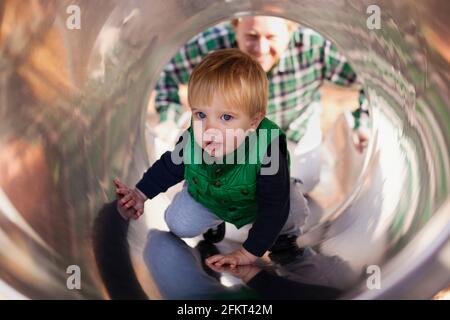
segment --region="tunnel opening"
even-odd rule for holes
[[[321,111],[321,135],[317,138],[330,145],[340,144],[339,151],[344,150],[342,144],[352,143],[347,138],[336,138],[332,135],[345,134],[341,131],[349,131],[354,125],[354,119],[349,113],[358,108],[358,90],[357,85],[353,86],[334,84],[330,81],[324,80],[320,85]],[[150,91],[147,110],[145,129],[145,135],[148,154],[151,162],[158,158],[164,152],[172,149],[181,134],[189,125],[191,113],[187,99],[187,84],[178,84],[178,92],[183,110],[181,115],[177,115],[177,121],[173,120],[169,123],[165,120],[160,122],[160,115],[155,109],[156,92],[155,88]],[[327,203],[325,216],[331,215],[336,208],[348,198],[355,180],[360,180],[359,176],[363,175],[362,168],[366,157],[370,157],[370,152],[365,152],[357,161],[356,169],[351,173],[353,177],[346,179],[352,182],[347,182],[339,187],[329,187],[327,191],[327,201],[322,194],[322,202]],[[230,27],[237,16],[241,18],[249,15],[238,13],[233,17],[210,23],[208,27],[195,35],[185,45],[205,31],[213,28]],[[344,190],[345,195],[340,195],[337,200],[333,200],[329,190],[333,193],[333,191]],[[329,157],[333,167],[338,163],[349,161],[336,157]],[[372,133],[372,123],[367,121],[368,136]],[[333,184],[323,176],[321,184]],[[176,57],[173,56],[165,61],[165,66]],[[151,83],[157,83],[160,77],[156,77]],[[296,27],[306,28],[296,23]],[[221,28],[216,33],[225,32]],[[308,28],[309,32],[317,33],[313,30]],[[338,152],[336,147],[331,153]],[[314,192],[318,185],[310,191]],[[175,118],[173,114],[167,117]],[[295,22],[287,20],[290,24]],[[304,102],[298,102],[299,106]],[[291,148],[291,154],[295,151]],[[324,159],[324,165],[328,162]],[[169,111],[175,113],[173,109]],[[336,128],[337,124],[341,128]],[[334,141],[340,139],[344,141]]]
[[[310,229],[320,230],[322,226],[327,224],[330,217],[337,218],[355,195],[360,188],[356,183],[358,181],[362,182],[364,162],[368,161],[371,148],[360,154],[351,148],[351,129],[354,123],[349,111],[353,111],[358,105],[357,90],[348,88],[348,92],[341,92],[330,85],[324,93],[328,96],[326,103],[326,111],[322,111],[323,115],[328,111],[335,114],[322,120],[327,122],[323,140],[327,145],[327,159],[323,161],[323,166],[328,166],[319,183],[312,191],[312,196],[318,200],[309,199],[314,210],[310,218],[309,223],[305,228],[305,234]],[[155,105],[156,92],[152,91],[149,98],[148,111],[145,128],[146,145],[148,146],[148,153],[152,160],[156,160],[165,151],[172,150],[182,131],[187,128],[191,115],[186,97],[187,93],[186,85],[182,85],[179,91],[183,112],[176,121],[170,123],[164,122],[158,126],[159,115],[154,111]],[[185,45],[205,31],[214,29],[213,34],[221,34],[225,32],[222,28],[231,27],[233,19],[254,15],[252,14],[238,12],[227,18],[217,21],[209,22],[205,29],[198,29],[192,30],[193,34],[184,34],[184,38],[189,38],[187,42],[180,41]],[[230,227],[233,231],[227,233],[226,238],[232,241],[236,241],[241,243],[245,240],[244,233],[248,231],[248,227],[238,231],[233,229],[232,225],[227,224],[227,231]],[[161,218],[156,221],[147,220],[147,228],[153,228],[167,230],[164,220]],[[351,163],[354,169],[341,185],[337,181],[347,172],[342,163]],[[181,190],[182,182],[179,185],[171,188],[167,191],[168,199],[164,207],[169,203],[176,193]],[[184,239],[190,246],[195,247],[199,241],[198,237],[194,239]],[[332,111],[333,107],[339,109],[337,105],[339,99],[344,100],[344,105],[339,112]],[[310,245],[320,253],[320,240]],[[182,77],[183,71],[185,69],[177,71],[177,76]],[[164,65],[173,60],[174,56],[164,61]],[[169,50],[169,52],[180,50],[180,46]],[[158,75],[151,83],[158,83]],[[353,274],[353,281],[360,276]],[[370,122],[367,130],[371,130],[372,126]],[[338,165],[340,173],[336,174],[337,169]],[[317,33],[311,28],[309,32]],[[163,208],[156,211],[164,212]],[[192,63],[185,61],[184,65]],[[162,69],[155,73],[159,75]],[[295,22],[297,28],[301,27]],[[335,180],[330,179],[331,174]],[[227,282],[226,277],[222,280]],[[177,57],[178,61],[182,58]],[[140,251],[137,256],[141,255]],[[338,154],[342,156],[334,156]]]
[[[443,48],[446,43],[439,34],[448,29],[448,24],[432,22],[426,17],[442,11],[442,3],[435,1],[415,6],[403,1],[393,5],[385,1],[376,2],[382,10],[383,26],[379,31],[367,30],[366,3],[310,1],[278,3],[270,1],[236,3],[232,1],[195,3],[157,2],[146,3],[137,1],[103,7],[93,2],[79,4],[83,10],[100,13],[100,17],[87,16],[86,27],[75,33],[67,30],[62,22],[65,16],[64,2],[53,13],[42,12],[43,20],[60,17],[45,30],[33,30],[42,35],[47,30],[57,30],[62,36],[59,42],[64,52],[74,51],[59,68],[67,72],[70,86],[60,87],[59,94],[52,96],[59,83],[52,78],[48,70],[32,69],[36,62],[24,59],[14,63],[6,54],[7,71],[2,78],[2,89],[19,87],[29,94],[24,97],[7,95],[1,109],[8,126],[2,127],[2,146],[8,139],[29,138],[14,130],[14,123],[30,123],[40,128],[35,141],[53,172],[52,181],[60,192],[57,199],[68,209],[64,211],[71,223],[65,229],[70,249],[55,253],[40,244],[40,240],[14,218],[17,211],[34,229],[33,220],[26,215],[36,211],[32,208],[12,209],[20,205],[11,180],[2,180],[0,185],[8,201],[2,201],[0,230],[3,244],[20,243],[15,246],[21,257],[32,257],[45,263],[15,270],[16,258],[3,252],[2,279],[33,297],[56,295],[78,297],[65,289],[65,266],[75,262],[86,270],[88,287],[85,296],[103,296],[102,287],[91,252],[91,244],[86,242],[92,222],[104,202],[112,199],[110,177],[119,175],[129,182],[136,181],[145,167],[152,162],[152,153],[146,154],[144,122],[150,86],[154,85],[162,67],[181,45],[200,31],[224,19],[246,15],[266,15],[283,17],[311,27],[333,41],[345,54],[364,83],[372,108],[375,138],[369,148],[372,153],[364,164],[364,173],[355,184],[359,187],[324,223],[311,230],[302,241],[309,245],[319,244],[322,252],[339,256],[361,270],[370,265],[380,265],[383,286],[378,290],[370,290],[364,281],[346,296],[352,298],[429,297],[448,283],[448,260],[449,216],[448,188],[449,166],[448,85],[446,74],[449,62]],[[46,231],[38,230],[38,234],[48,242],[49,237],[58,238],[60,224],[49,215]],[[19,39],[28,44],[27,52],[39,53],[38,48],[50,48],[50,44],[38,37]],[[130,248],[138,248],[142,238],[143,226],[133,225],[129,231]],[[101,46],[102,33],[117,40],[116,58],[109,56],[112,46]],[[23,112],[12,115],[11,110],[23,110],[26,105],[36,106],[34,111],[41,115],[38,122]],[[57,115],[66,114],[65,121],[51,122],[51,112]],[[123,21],[137,9],[136,24],[129,20],[124,28]],[[137,276],[144,273],[139,262],[134,265]],[[121,29],[128,29],[127,37],[121,38]],[[46,92],[36,83],[52,88]],[[33,281],[23,282],[27,275]],[[4,4],[4,12],[12,5]],[[1,164],[9,172],[9,164]],[[81,178],[80,171],[89,173]],[[47,61],[59,61],[55,56]],[[63,163],[73,164],[65,169]],[[151,21],[141,17],[155,17]]]

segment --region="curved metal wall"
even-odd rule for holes
[[[282,16],[311,27],[335,42],[350,61],[364,84],[372,107],[373,135],[360,175],[344,181],[345,197],[300,239],[301,243],[317,246],[323,254],[339,256],[355,270],[363,271],[370,265],[380,265],[382,272],[382,287],[378,290],[368,290],[364,280],[347,290],[346,298],[428,298],[450,281],[450,199],[449,195],[450,93],[450,26],[446,15],[450,10],[448,1],[340,1],[310,0],[273,1],[229,0],[75,1],[81,10],[81,29],[67,29],[68,7],[73,1],[23,2],[8,0],[1,3],[0,47],[0,280],[28,298],[107,298],[113,289],[106,279],[122,276],[104,271],[98,265],[114,263],[114,255],[127,256],[128,246],[116,240],[108,244],[97,239],[102,230],[97,227],[107,204],[114,199],[112,179],[117,176],[130,183],[137,181],[148,164],[153,161],[151,148],[149,158],[144,134],[146,107],[150,92],[163,66],[182,44],[206,27],[235,16],[252,14]],[[83,278],[83,290],[68,290],[66,285],[68,265],[80,265]],[[381,30],[369,30],[366,23],[368,15],[366,8],[375,3],[381,10]],[[131,260],[122,267],[130,273],[122,279],[139,285],[141,271]],[[117,235],[127,237],[126,225],[114,229]],[[131,294],[136,297],[146,297],[139,288]]]

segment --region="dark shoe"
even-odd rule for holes
[[[276,263],[285,264],[289,263],[293,261],[297,258],[303,256],[304,252],[304,248],[300,248],[297,243],[297,236],[293,235],[280,235],[273,246],[269,249],[270,253],[269,252],[269,257],[272,261]]]
[[[217,243],[223,240],[225,235],[225,222],[220,223],[216,228],[212,228],[210,229],[206,232],[203,235],[204,240],[205,240],[211,243]]]
[[[208,241],[204,240],[202,240],[196,245],[195,249],[197,249],[200,255],[202,268],[208,275],[214,278],[219,281],[220,281],[220,273],[217,272],[208,267],[205,261],[208,258],[212,256],[220,253],[216,246],[212,243]]]

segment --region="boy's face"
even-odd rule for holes
[[[258,115],[251,117],[245,112],[236,108],[231,108],[224,103],[221,99],[215,96],[213,100],[209,106],[197,107],[192,108],[194,138],[197,144],[199,145],[211,156],[219,158],[234,151],[244,140],[249,130],[255,130],[264,116]]]
[[[239,49],[248,54],[260,63],[260,64],[266,73],[279,61],[280,57],[286,50],[289,44],[291,33],[289,29],[287,20],[275,17],[256,16],[254,17],[244,17],[239,20],[235,28],[236,36],[239,48]]]

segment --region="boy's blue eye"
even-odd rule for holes
[[[228,121],[232,119],[234,117],[230,116],[232,115],[224,114],[222,117],[223,120]]]
[[[198,118],[203,119],[207,116],[202,112],[197,112],[196,114]]]

